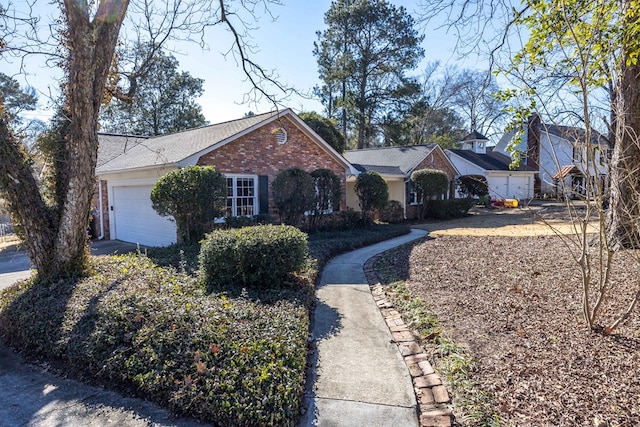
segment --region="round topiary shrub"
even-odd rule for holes
[[[265,225],[229,230],[217,230],[208,234],[202,243],[199,259],[201,277],[208,292],[223,286],[236,286],[256,288],[276,288],[281,286],[290,278],[291,274],[302,269],[305,264],[308,252],[307,235],[293,226],[279,225]]]
[[[175,221],[178,234],[185,243],[192,243],[201,240],[205,233],[210,230],[214,219],[223,215],[226,207],[227,192],[226,177],[211,166],[188,166],[170,172],[160,178],[152,190],[150,197],[153,209],[161,216],[172,216]]]
[[[456,183],[458,188],[458,192],[465,197],[472,197],[477,196],[479,197],[488,195],[489,191],[488,182],[485,176],[481,175],[464,175],[457,178]]]
[[[443,171],[431,169],[422,169],[414,171],[411,175],[411,182],[418,196],[418,200],[420,204],[419,214],[419,218],[424,218],[428,203],[434,198],[438,198],[448,191],[449,183],[448,177]]]

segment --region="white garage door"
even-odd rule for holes
[[[174,222],[158,215],[152,207],[150,196],[153,186],[122,186],[113,188],[113,200],[112,204],[115,235],[111,238],[127,242],[138,243],[145,246],[166,246],[176,242],[176,228]]]

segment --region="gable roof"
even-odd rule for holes
[[[101,174],[119,171],[146,169],[168,165],[180,167],[196,163],[198,158],[224,145],[267,124],[286,116],[290,117],[307,135],[352,172],[352,168],[348,162],[289,109],[285,109],[201,127],[170,134],[142,139],[134,146],[126,152],[120,150],[120,154],[111,158],[99,158],[96,173]]]
[[[491,150],[484,154],[476,153],[470,150],[454,149],[448,149],[447,152],[456,155],[461,158],[468,161],[485,170],[502,171],[513,171],[509,167],[511,163],[511,158],[501,153]],[[529,166],[521,164],[515,171],[536,171]]]
[[[426,145],[405,146],[397,147],[385,147],[346,151],[344,154],[345,158],[360,172],[371,171],[376,171],[382,175],[391,176],[401,176],[405,177],[409,176],[418,165],[434,150],[440,147],[436,144],[428,144]]]
[[[540,125],[541,129],[549,133],[569,141],[572,145],[583,144],[586,140],[586,130],[581,128],[575,127],[541,123]],[[609,140],[605,136],[594,130],[591,130],[591,144],[595,146],[602,145],[612,146]]]
[[[98,133],[98,140],[99,142],[97,160],[97,168],[112,160],[120,155],[125,153],[140,143],[148,139],[148,137],[141,136],[125,135],[106,133]]]
[[[540,131],[552,135],[556,136],[565,140],[574,146],[585,143],[586,138],[586,133],[585,129],[576,127],[550,124],[544,123],[540,123]],[[517,130],[511,129],[503,134],[495,148],[505,153],[507,145],[517,136]],[[605,145],[613,150],[613,144],[607,137],[592,129],[591,138],[591,144],[595,146],[600,146]],[[526,146],[526,135],[522,135],[520,142],[516,145],[520,146]],[[525,132],[528,127],[524,124]]]

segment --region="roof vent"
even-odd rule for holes
[[[285,129],[281,127],[278,127],[271,131],[272,134],[275,135],[276,142],[280,145],[284,144],[286,143],[288,138],[287,133]]]

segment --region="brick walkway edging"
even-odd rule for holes
[[[426,355],[411,333],[401,316],[394,306],[387,298],[383,288],[373,268],[374,263],[382,255],[378,255],[369,259],[364,265],[364,272],[370,287],[373,297],[385,320],[411,375],[420,415],[420,427],[451,427],[454,417],[449,405],[451,403],[449,395],[439,376],[434,370]]]

